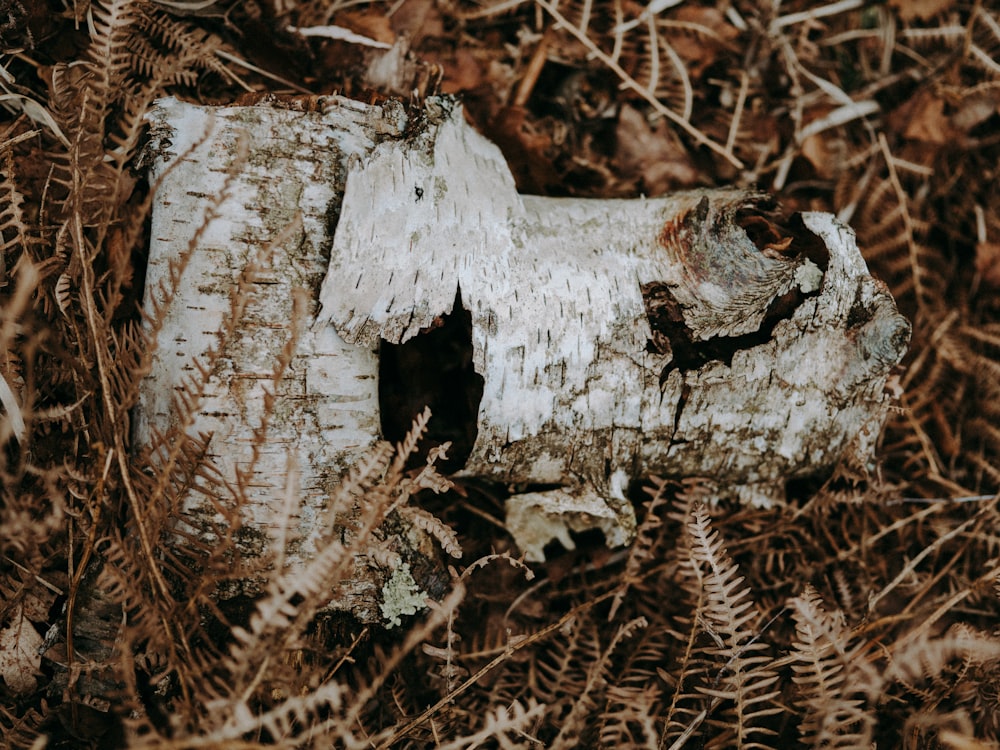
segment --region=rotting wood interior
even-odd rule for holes
[[[469,458],[478,432],[477,418],[484,387],[484,378],[474,370],[471,314],[463,306],[459,289],[451,312],[436,319],[435,326],[398,345],[381,339],[379,353],[379,403],[383,438],[395,443],[401,441],[411,427],[415,417],[429,406],[434,417],[428,425],[428,431],[418,450],[408,459],[412,466],[423,464],[429,450],[446,442],[452,443],[446,459],[439,462],[438,467],[444,474],[460,470]]]

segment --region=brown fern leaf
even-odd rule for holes
[[[922,699],[926,707],[933,707],[953,692],[957,676],[967,672],[970,668],[1000,659],[1000,638],[984,633],[965,625],[960,624],[953,627],[941,637],[923,637],[910,641],[894,653],[884,675],[886,682],[896,682],[910,694]]]
[[[968,28],[958,23],[950,23],[944,22],[938,25],[916,26],[908,24],[906,28],[900,29],[897,35],[897,44],[903,47],[922,52],[929,50],[933,51],[952,50],[960,49],[968,32]]]
[[[616,14],[613,4],[607,0],[563,0],[557,4],[560,12],[578,32],[595,40],[601,40],[610,50],[612,46],[607,37],[608,33],[615,20]],[[587,57],[572,37],[564,33],[559,33],[559,42],[557,55],[560,60],[581,62]]]
[[[665,480],[653,479],[653,487],[643,488],[649,498],[643,503],[644,513],[637,529],[635,541],[630,549],[624,570],[620,578],[619,587],[612,601],[608,616],[608,622],[613,620],[630,588],[641,580],[641,569],[653,560],[653,547],[658,541],[663,522],[659,514],[661,509],[667,504],[669,498],[668,491],[670,486]]]
[[[46,741],[42,732],[44,717],[36,708],[30,708],[23,712],[13,711],[6,706],[0,706],[0,741],[3,745],[11,750],[31,750]]]
[[[443,685],[443,690],[446,694],[454,691],[461,681],[469,677],[469,671],[457,663],[457,652],[455,646],[459,639],[453,628],[454,624],[454,614],[448,618],[447,625],[445,647],[439,647],[426,643],[422,644],[422,651],[438,661],[438,666],[430,671],[431,681],[440,681]]]
[[[483,706],[509,705],[523,698],[527,691],[527,687],[530,676],[528,671],[531,667],[527,660],[521,659],[515,661],[507,661],[503,668],[489,686],[488,692],[480,698],[478,702],[470,704],[470,710],[475,711],[479,702]],[[503,653],[501,648],[497,653]]]
[[[136,71],[150,78],[159,78],[166,84],[180,84],[191,85],[195,83],[201,71],[212,71],[224,77],[229,77],[228,71],[217,56],[218,51],[227,48],[222,39],[208,31],[183,22],[170,16],[155,5],[143,3],[137,8],[135,28],[143,33],[135,35],[137,43],[132,50],[132,63]]]
[[[961,677],[956,682],[953,692],[955,702],[970,714],[978,736],[986,740],[996,743],[1000,740],[1000,660],[995,659],[975,664]]]
[[[379,444],[370,451],[369,458],[358,462],[330,499],[332,516],[337,520],[328,539],[303,565],[271,572],[247,625],[230,628],[234,641],[227,656],[217,663],[215,679],[210,681],[210,700],[226,714],[246,713],[246,696],[279,686],[288,695],[300,693],[306,686],[298,683],[295,670],[288,664],[273,661],[275,654],[294,655],[315,615],[335,597],[342,602],[357,597],[360,607],[372,607],[369,585],[352,577],[357,568],[369,560],[383,558],[392,551],[380,548],[379,529],[393,508],[399,508],[402,478],[391,466],[401,466],[406,457],[394,454],[388,444]],[[419,632],[423,638],[433,627],[453,621],[453,610],[462,596],[462,585],[456,581],[444,604],[432,606],[432,615]],[[369,687],[369,695],[357,694],[350,710],[360,715],[374,694],[377,685],[388,679],[392,670],[388,667]],[[399,650],[395,660],[417,647],[422,640],[410,633]],[[427,419],[417,421],[410,440],[397,447],[400,452],[413,445]],[[273,715],[276,722],[297,711],[294,701]],[[270,714],[250,711],[266,727]],[[260,680],[264,669],[269,679],[266,685]],[[459,666],[450,659],[446,659],[446,668]],[[458,680],[457,673],[448,672],[447,679]],[[340,709],[342,700],[330,708]],[[291,512],[293,502],[284,505]]]
[[[863,696],[875,697],[882,681],[866,660],[858,647],[850,645],[850,635],[839,611],[830,614],[824,611],[820,595],[808,585],[802,595],[791,600],[796,627],[796,640],[792,643],[795,657],[793,682],[798,686],[805,715],[799,727],[804,742],[815,748],[866,748],[871,745],[874,718]]]
[[[703,650],[714,662],[716,671],[711,683],[698,686],[700,692],[720,701],[732,702],[732,719],[721,723],[726,732],[714,744],[730,743],[737,748],[768,747],[756,738],[774,732],[761,725],[761,720],[782,710],[771,706],[779,691],[770,690],[780,677],[770,666],[773,658],[765,653],[769,647],[750,626],[760,616],[735,563],[729,558],[720,534],[713,529],[707,508],[703,504],[695,506],[688,529],[691,539],[691,554],[694,562],[702,570],[705,591],[706,605],[702,613],[702,627],[712,640],[712,645]],[[709,723],[719,723],[714,718]]]
[[[134,32],[134,23],[136,15],[136,0],[108,0],[93,4],[93,25],[94,31],[88,51],[96,75],[91,82],[91,90],[95,98],[93,106],[102,111],[125,94],[124,84],[132,69],[130,47],[130,42]]]
[[[407,459],[415,453],[420,442],[427,430],[427,426],[431,415],[429,407],[425,407],[423,411],[415,417],[412,427],[397,447],[395,458],[389,469],[390,474],[395,478],[390,481],[394,484],[399,481],[403,476]]]
[[[34,236],[26,222],[22,210],[24,198],[17,186],[14,158],[11,148],[13,144],[0,144],[0,289],[8,283],[8,267],[13,267],[12,261],[31,246],[38,243],[39,239]]]
[[[345,584],[359,554],[364,553],[373,533],[385,517],[392,493],[367,491],[359,513],[352,517],[354,533],[348,537],[347,545],[332,537],[304,566],[275,572],[267,583],[264,596],[257,601],[247,626],[232,628],[233,643],[226,658],[216,667],[222,669],[225,677],[214,684],[213,691],[218,699],[233,707],[232,701],[254,690],[259,681],[258,671],[268,664],[274,654],[288,654],[294,650],[314,616]],[[332,504],[342,508],[354,505],[350,491],[376,483],[380,479],[374,472],[385,467],[387,460],[386,446],[376,446],[371,452],[371,460],[359,462],[352,470],[352,477],[339,488]],[[272,666],[274,680],[283,673]]]
[[[183,62],[175,60],[163,64],[146,82],[134,85],[130,95],[123,100],[117,117],[107,127],[108,155],[112,160],[118,174],[122,174],[136,156],[142,134],[145,132],[145,119],[156,98],[162,95],[164,85],[168,82],[165,71],[181,68]],[[146,197],[141,205],[143,209],[135,212],[143,216],[147,215],[152,195]],[[138,232],[134,229],[129,233],[134,235]]]
[[[961,427],[969,437],[965,443],[962,455],[977,467],[978,472],[986,481],[982,483],[989,488],[1000,486],[1000,471],[997,467],[997,458],[1000,454],[1000,430],[997,426],[1000,415],[1000,340],[1000,323],[962,326],[957,333],[964,345],[956,354],[959,358],[955,363],[962,366],[969,380],[968,397],[976,406]],[[969,482],[976,485],[980,482]]]
[[[990,13],[986,9],[977,7],[971,19],[972,39],[967,42],[966,55],[966,62],[984,72],[987,78],[995,81],[1000,79],[1000,66],[996,61],[1000,53],[1000,24],[997,20],[994,13]]]
[[[95,591],[100,592],[100,599],[118,604],[118,620],[110,619],[113,625],[121,625],[121,611],[130,613],[123,626],[112,629],[114,639],[105,645],[116,650],[117,678],[127,683],[136,679],[131,655],[123,651],[139,643],[147,663],[168,664],[176,682],[186,696],[191,686],[199,684],[205,679],[203,669],[217,658],[210,640],[201,629],[204,621],[196,626],[186,622],[187,614],[200,608],[207,613],[216,608],[212,597],[225,585],[226,571],[234,576],[232,550],[234,545],[218,535],[212,551],[197,535],[187,535],[179,529],[173,537],[164,539],[162,568],[179,584],[165,593],[159,587],[148,568],[148,561],[127,529],[102,546],[100,559],[97,564]],[[84,589],[80,596],[80,618],[93,609],[91,589]],[[151,675],[155,681],[163,677],[163,673]],[[218,558],[212,561],[211,551],[217,552]],[[178,542],[179,538],[185,542],[182,549]],[[201,645],[194,648],[192,639]]]
[[[17,344],[18,334],[23,335],[23,320],[30,311],[31,299],[36,293],[38,285],[38,273],[29,260],[25,259],[20,271],[17,285],[7,297],[5,306],[0,315],[0,380],[0,404],[3,408],[3,414],[0,418],[0,447],[13,440],[21,442],[28,438],[31,396],[24,387],[24,363]],[[4,476],[8,467],[8,457],[0,453],[0,477]]]
[[[50,155],[58,169],[53,180],[69,193],[64,207],[57,202],[54,207],[62,213],[77,212],[88,227],[107,226],[114,210],[128,196],[113,165],[105,162],[104,138],[109,128],[113,108],[132,94],[134,83],[130,78],[131,70],[129,46],[134,30],[135,0],[111,0],[107,5],[93,4],[93,32],[88,49],[88,60],[72,65],[60,63],[52,67],[50,90],[50,110],[66,135],[66,151],[60,150]]]
[[[474,747],[496,738],[500,747],[527,750],[540,744],[529,735],[530,726],[543,717],[545,706],[529,703],[526,707],[516,701],[510,704],[492,707],[480,717],[475,717],[482,726],[478,730],[464,736],[460,736],[448,743],[437,745],[442,750],[463,750],[468,747]],[[514,741],[521,738],[521,742]]]
[[[194,87],[197,83],[203,72],[192,65],[179,64],[179,60],[170,53],[165,53],[158,49],[146,35],[137,35],[132,41],[132,66],[137,75],[147,80],[154,80],[161,85]]]
[[[52,182],[59,190],[53,194],[50,210],[56,217],[65,219],[74,212],[78,213],[87,228],[107,226],[122,196],[113,165],[104,163],[104,140],[113,94],[105,90],[100,92],[94,90],[97,85],[109,86],[106,82],[100,83],[92,62],[76,66],[60,63],[53,66],[51,73],[49,110],[66,135],[68,148],[60,148],[47,153],[54,167]],[[83,270],[76,266],[74,276]]]
[[[675,636],[667,625],[668,621],[661,595],[655,606],[650,606],[643,618],[648,624],[634,634],[615,662],[613,669],[614,678],[609,681],[600,713],[598,736],[602,747],[621,745],[630,746],[644,746],[658,743],[661,738],[662,717],[665,711],[664,700],[664,681],[660,675],[663,665],[676,666],[678,657]]]
[[[562,721],[559,733],[549,746],[554,749],[579,747],[584,731],[592,731],[590,719],[596,705],[603,697],[609,683],[614,682],[611,659],[618,646],[625,640],[630,638],[638,631],[645,628],[648,624],[644,618],[640,617],[620,625],[610,644],[597,659],[586,667],[586,677],[579,691],[573,693],[573,701],[568,714]]]
[[[327,599],[331,590],[345,578],[353,564],[351,552],[337,541],[325,545],[304,569],[292,570],[270,580],[266,595],[258,601],[247,628],[236,627],[232,632],[235,640],[224,666],[227,674],[226,689],[229,695],[240,695],[250,688],[255,679],[255,671],[267,661],[268,654],[286,652],[315,612]],[[300,599],[307,603],[303,609],[296,604]]]
[[[657,674],[670,688],[670,700],[665,711],[664,740],[683,738],[702,723],[707,714],[708,699],[696,688],[705,681],[714,660],[704,658],[700,648],[700,638],[703,634],[702,621],[707,602],[703,574],[691,551],[691,536],[685,531],[692,520],[694,509],[701,506],[709,494],[710,485],[700,480],[688,480],[675,498],[667,517],[681,530],[667,555],[677,558],[681,590],[685,595],[681,614],[674,616],[672,624],[664,630],[673,640],[679,653],[675,654],[669,671],[661,666],[657,668]]]
[[[573,697],[581,694],[586,684],[588,667],[600,660],[601,652],[598,632],[594,623],[587,620],[574,623],[564,639],[554,639],[547,651],[536,660],[531,690],[532,696],[549,705],[553,712],[552,719],[558,721],[560,712]]]
[[[696,649],[701,629],[696,617],[677,617],[677,624],[686,628],[682,631],[675,628],[668,631],[674,640],[683,646],[677,662],[669,671],[662,667],[657,668],[658,677],[668,686],[670,699],[664,711],[664,741],[671,740],[678,741],[694,732],[707,717],[709,701],[704,694],[698,691],[698,687],[704,680],[708,667],[705,660]],[[697,607],[704,602],[696,602]]]
[[[859,245],[874,272],[888,284],[901,309],[920,327],[932,318],[941,299],[948,278],[947,269],[940,255],[928,245],[929,224],[921,218],[926,211],[915,196],[928,192],[928,182],[933,172],[927,165],[915,165],[893,155],[883,136],[878,153],[882,168],[872,172],[871,181],[861,179],[853,172],[845,174],[845,180],[852,180],[857,190],[864,189],[853,225],[858,233]],[[869,162],[864,168],[873,170],[877,162]]]
[[[421,508],[410,506],[402,506],[397,511],[417,528],[433,537],[440,545],[443,550],[453,558],[461,558],[463,553],[458,537],[454,530],[431,513]]]
[[[699,92],[697,85],[704,72],[718,61],[721,53],[730,47],[730,41],[736,31],[727,21],[721,12],[706,7],[696,8],[679,7],[655,16],[647,12],[633,21],[618,26],[627,30],[622,47],[626,50],[633,47],[635,62],[625,67],[634,71],[633,77],[669,108],[689,121],[695,113],[695,107]],[[632,41],[639,36],[642,41]],[[627,53],[622,56],[627,60]]]
[[[471,563],[462,573],[462,578],[466,579],[476,571],[481,569],[494,562],[504,562],[513,568],[517,569],[523,573],[525,580],[533,580],[535,576],[534,572],[521,560],[514,558],[508,553],[493,554],[485,555]]]
[[[660,742],[659,719],[657,708],[661,697],[659,689],[653,685],[649,685],[644,688],[625,688],[613,685],[607,688],[608,705],[602,714],[600,730],[598,736],[599,746],[609,748],[613,747],[642,748],[649,750],[655,750],[663,746]]]

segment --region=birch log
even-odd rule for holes
[[[617,200],[556,199],[519,195],[500,151],[470,128],[453,100],[433,97],[412,113],[393,103],[373,107],[331,96],[299,109],[271,104],[210,109],[164,99],[152,116],[156,193],[147,287],[164,278],[170,260],[197,243],[159,340],[156,366],[144,387],[138,418],[140,440],[171,423],[170,397],[193,359],[205,355],[226,318],[233,285],[248,262],[268,246],[267,271],[256,280],[257,293],[192,430],[213,432],[212,458],[225,473],[238,470],[264,409],[261,391],[285,342],[296,288],[305,290],[302,310],[308,324],[275,400],[267,449],[249,485],[256,523],[266,529],[281,491],[288,451],[297,454],[303,490],[296,555],[309,557],[322,530],[324,499],[359,451],[380,438],[379,350],[420,338],[465,310],[473,367],[482,379],[471,448],[457,475],[491,479],[518,488],[545,485],[550,489],[513,495],[508,502],[507,528],[530,560],[543,559],[545,545],[556,539],[571,548],[572,532],[599,528],[610,545],[626,544],[634,532],[634,517],[625,493],[629,481],[651,474],[712,477],[724,492],[754,503],[781,501],[786,481],[827,471],[847,455],[868,464],[889,405],[885,380],[904,352],[910,331],[884,286],[870,276],[849,229],[827,214],[805,213],[780,227],[765,215],[766,198],[739,190],[692,191],[655,199]],[[234,169],[235,175],[203,234],[198,231]]]

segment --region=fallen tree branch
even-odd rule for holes
[[[704,190],[645,200],[580,200],[520,196],[499,150],[468,127],[453,100],[432,98],[409,114],[397,103],[371,106],[333,97],[296,104],[208,109],[165,99],[154,114],[154,174],[165,175],[156,199],[147,286],[153,289],[195,235],[200,238],[160,335],[156,365],[147,382],[138,415],[140,440],[166,430],[174,416],[172,397],[190,363],[210,349],[227,310],[234,281],[259,245],[273,240],[299,215],[302,227],[271,249],[272,265],[260,273],[240,334],[214,364],[209,390],[191,430],[212,433],[211,457],[224,473],[246,468],[253,427],[270,418],[266,444],[259,445],[246,488],[255,522],[265,529],[279,502],[287,451],[297,452],[302,474],[297,543],[289,558],[308,557],[325,525],[324,499],[360,451],[382,437],[385,421],[402,403],[438,400],[459,424],[456,475],[482,477],[517,487],[549,486],[545,491],[516,493],[508,502],[507,527],[529,559],[540,559],[552,539],[572,547],[571,532],[598,528],[610,544],[627,544],[635,530],[627,483],[650,474],[712,477],[723,493],[763,505],[781,499],[788,479],[824,474],[847,455],[868,465],[888,407],[886,378],[905,350],[910,330],[883,285],[869,275],[850,230],[825,213],[806,213],[783,222],[763,196],[738,190]],[[262,412],[273,366],[288,337],[295,288],[307,289],[306,329],[273,396],[272,414]],[[237,186],[199,236],[204,207],[227,174],[239,134],[248,134],[251,149]]]

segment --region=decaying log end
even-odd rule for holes
[[[231,348],[211,380],[193,430],[214,433],[212,458],[224,472],[236,470],[252,429],[264,416],[259,393],[287,336],[294,288],[306,288],[306,327],[274,403],[268,450],[252,467],[253,520],[264,528],[273,514],[287,451],[297,452],[304,492],[296,554],[308,558],[323,530],[325,497],[360,450],[383,437],[394,419],[406,422],[428,402],[461,445],[453,471],[530,490],[508,500],[507,528],[528,559],[539,560],[553,540],[571,548],[574,534],[597,528],[612,546],[630,541],[635,521],[626,486],[649,475],[712,477],[723,492],[757,504],[781,500],[788,480],[829,472],[848,452],[867,465],[888,409],[885,381],[905,351],[910,330],[884,287],[870,276],[850,230],[827,214],[809,213],[783,221],[771,210],[766,197],[740,190],[703,190],[639,200],[556,199],[519,195],[499,150],[468,127],[456,102],[433,98],[410,120],[398,106],[373,107],[332,97],[308,111],[273,106],[206,108],[165,101],[154,116],[160,129],[173,129],[175,142],[159,152],[153,173],[162,180],[154,210],[148,287],[169,278],[169,262],[197,244],[160,334],[157,365],[143,390],[139,436],[170,425],[170,397],[186,371],[179,363],[206,356],[226,318],[232,286],[245,266],[268,242],[267,283],[256,288],[240,339],[254,345]],[[215,217],[203,228],[208,195],[223,195]],[[389,582],[367,582],[358,591],[384,591]]]

